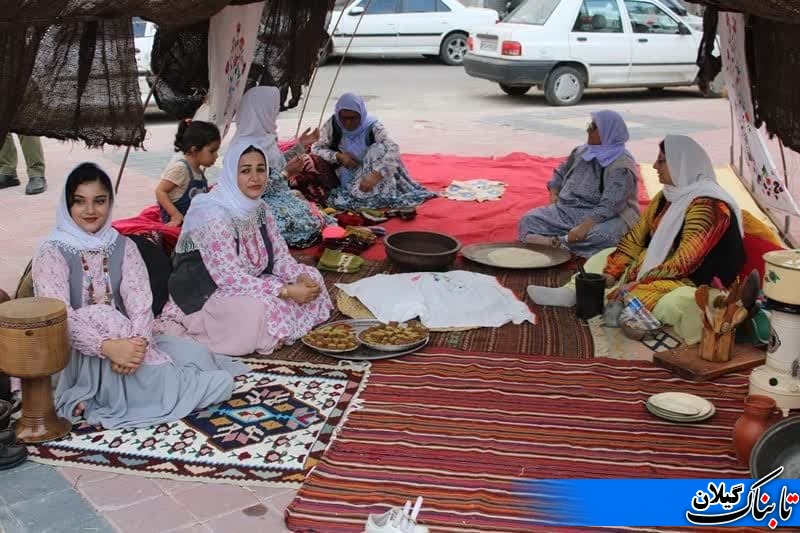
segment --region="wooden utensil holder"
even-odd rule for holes
[[[715,333],[713,329],[703,327],[700,349],[700,357],[706,361],[717,362],[726,362],[730,361],[733,346],[735,341],[736,329],[733,328],[724,333]]]

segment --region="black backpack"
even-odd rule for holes
[[[168,282],[172,271],[172,264],[170,259],[162,247],[156,244],[145,236],[137,235],[129,235],[128,238],[135,243],[145,263],[148,273],[152,295],[152,309],[154,316],[159,316],[163,309],[169,298]]]

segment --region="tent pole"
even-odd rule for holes
[[[327,96],[324,102],[319,121],[318,128],[321,128],[325,114],[326,109],[344,62],[347,57],[348,52],[364,16],[368,10],[372,0],[367,0],[364,10],[361,14],[343,55],[341,59]]]
[[[296,131],[295,138],[299,136],[305,111],[307,106],[311,91],[313,87],[320,66],[318,61],[315,67],[306,92],[306,96],[303,101],[303,105],[299,117]],[[331,42],[333,35],[337,30],[347,6],[344,6],[341,11],[339,16],[323,48],[326,51]]]
[[[119,171],[116,181],[115,186],[114,192],[114,196],[117,196],[121,182],[121,180],[129,155],[131,149],[131,145],[127,145],[125,153]],[[150,88],[150,91],[147,97],[143,106],[143,116],[146,112],[146,109],[149,104],[150,100],[153,95],[155,86],[158,81],[158,76],[156,76]]]

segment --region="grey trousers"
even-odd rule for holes
[[[23,154],[26,163],[28,178],[39,177],[45,177],[45,164],[41,140],[37,137],[17,135]],[[0,148],[0,175],[9,176],[17,176],[17,166],[18,160],[16,147],[13,140],[12,134],[8,134],[3,145]]]

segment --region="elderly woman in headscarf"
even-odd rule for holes
[[[82,163],[70,173],[58,201],[56,227],[36,252],[31,265],[35,295],[61,300],[66,304],[69,342],[72,352],[67,366],[59,375],[55,395],[55,406],[59,415],[73,422],[80,420],[109,429],[146,426],[179,420],[194,410],[227,400],[233,391],[235,377],[249,371],[245,365],[211,353],[207,348],[188,339],[158,335],[155,331],[148,271],[137,246],[111,226],[114,197],[110,177],[93,163]]]
[[[298,263],[291,255],[271,212],[261,197],[268,183],[267,149],[246,138],[239,138],[229,147],[223,160],[223,172],[216,186],[209,193],[195,198],[185,218],[180,239],[176,248],[175,265],[169,284],[170,299],[162,314],[162,319],[170,319],[184,327],[182,332],[218,353],[237,356],[254,353],[269,354],[284,344],[293,343],[329,317],[332,306],[321,275],[315,268]]]
[[[299,248],[306,248],[318,242],[324,227],[337,224],[333,218],[325,215],[312,203],[290,189],[289,180],[314,166],[309,156],[305,154],[306,147],[319,139],[319,131],[306,130],[298,139],[294,147],[284,154],[278,148],[277,127],[277,120],[280,107],[280,93],[278,87],[256,86],[247,91],[243,97],[237,113],[237,127],[232,143],[245,138],[265,149],[270,173],[267,187],[262,197],[271,209],[281,235],[290,247]]]
[[[338,99],[333,116],[322,127],[319,141],[313,145],[312,152],[331,164],[338,165],[336,172],[340,182],[338,187],[331,192],[328,202],[330,206],[341,209],[376,208],[408,208],[415,207],[435,195],[414,181],[401,161],[399,146],[390,138],[384,125],[376,118],[368,114],[363,98],[347,92]]]
[[[608,299],[622,298],[624,292],[636,297],[663,323],[675,326],[687,344],[699,341],[700,319],[694,300],[694,289],[698,286],[711,283],[717,277],[724,286],[729,286],[741,273],[746,259],[743,238],[747,219],[735,200],[718,184],[710,158],[698,143],[686,136],[669,135],[660,143],[658,157],[653,165],[664,188],[654,197],[636,225],[622,238],[617,247],[600,253],[588,260],[585,267],[587,271],[602,272],[610,289]],[[542,305],[575,305],[575,289],[569,285],[563,288],[529,287],[528,292],[534,301]],[[683,311],[690,308],[694,314]]]
[[[591,113],[592,119],[587,128],[587,143],[573,150],[568,159],[557,168],[547,186],[552,204],[533,209],[523,216],[519,223],[519,239],[527,243],[569,248],[576,255],[588,257],[601,250],[616,245],[621,237],[637,222],[640,212],[638,202],[636,161],[624,146],[629,137],[624,120],[617,112],[607,110]]]

